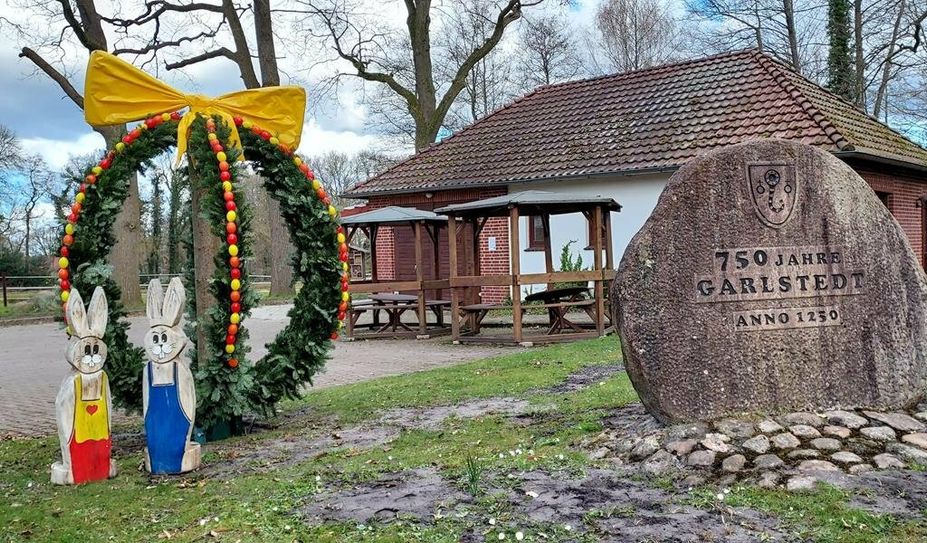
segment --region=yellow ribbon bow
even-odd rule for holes
[[[231,131],[229,144],[236,149],[241,149],[241,142],[233,117],[239,116],[272,133],[281,141],[294,150],[299,144],[304,117],[306,97],[304,89],[296,86],[269,87],[239,91],[212,98],[201,95],[185,95],[143,71],[111,54],[96,50],[90,56],[85,83],[84,106],[85,119],[91,125],[113,125],[146,119],[156,114],[189,108],[179,123],[177,139],[177,161],[186,153],[188,131],[197,114],[216,115],[223,119]]]

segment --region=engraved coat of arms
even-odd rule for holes
[[[785,224],[790,218],[797,203],[798,190],[794,164],[770,164],[748,164],[747,180],[749,196],[754,208],[761,221],[768,226],[777,228]]]

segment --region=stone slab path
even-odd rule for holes
[[[55,432],[54,401],[61,381],[68,373],[69,367],[64,358],[67,345],[66,335],[57,323],[0,327],[0,434],[43,435]],[[485,346],[454,346],[447,337],[428,340],[389,340],[338,342],[324,373],[317,377],[316,388],[345,384],[450,365],[510,352],[512,348]],[[257,359],[266,353],[264,346],[286,325],[288,305],[255,308],[246,324],[251,334],[252,356]],[[143,317],[130,318],[129,340],[139,345],[147,328],[147,320]]]

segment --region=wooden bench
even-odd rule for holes
[[[595,321],[595,299],[558,302],[539,304],[521,304],[521,314],[516,318],[522,318],[527,309],[547,309],[550,320],[550,327],[548,331],[548,335],[560,333],[567,328],[577,331],[583,331],[580,327],[565,317],[567,313],[572,308],[581,308]],[[512,310],[514,306],[499,304],[471,304],[459,307],[462,312],[473,316],[471,329],[472,333],[478,333],[482,322],[491,310]]]
[[[471,324],[471,332],[475,334],[478,333],[482,322],[489,312],[493,310],[511,310],[512,306],[500,304],[469,304],[471,305],[460,306],[459,310],[472,317]],[[452,318],[457,318],[457,316],[453,314]]]
[[[547,308],[550,319],[550,327],[548,331],[548,335],[558,334],[568,327],[577,332],[583,332],[582,328],[578,325],[569,320],[566,316],[569,310],[573,308],[579,308],[584,310],[595,323],[595,300],[591,299],[581,300],[548,303],[532,307],[542,307]]]

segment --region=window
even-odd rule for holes
[[[545,250],[545,241],[544,222],[542,216],[528,216],[528,245],[526,250]]]
[[[891,210],[891,193],[886,192],[876,191],[876,195],[883,204],[887,209]]]

